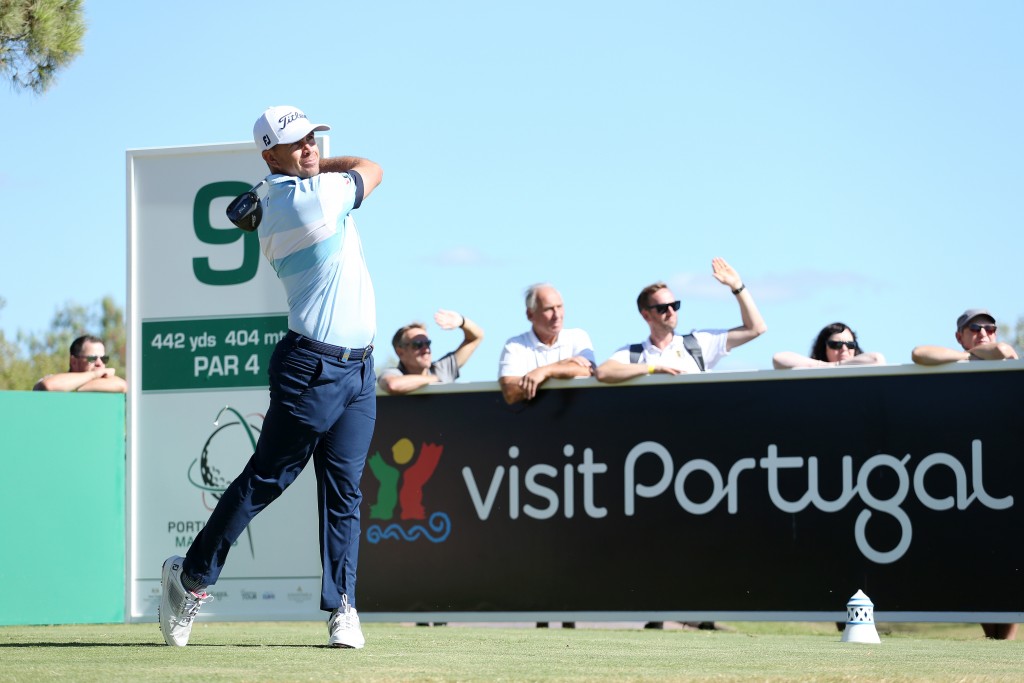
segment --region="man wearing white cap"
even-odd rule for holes
[[[268,108],[255,122],[254,141],[271,171],[264,181],[266,195],[258,199],[258,218],[244,229],[257,229],[262,251],[278,275],[287,293],[289,332],[276,347],[269,365],[270,403],[253,457],[222,495],[205,526],[196,537],[185,557],[173,556],[164,561],[159,621],[167,645],[186,646],[199,607],[213,598],[204,590],[218,579],[229,550],[253,518],[289,486],[312,457],[317,478],[320,542],[323,573],[320,607],[328,613],[329,646],[361,648],[365,643],[354,604],[360,525],[360,481],[376,418],[375,378],[371,349],[376,329],[374,292],[351,211],[358,208],[382,180],[382,167],[358,156],[321,159],[314,133],[331,127],[312,123],[301,110],[287,105]]]
[[[967,309],[957,320],[955,337],[962,348],[958,350],[944,347],[924,345],[913,348],[912,358],[915,363],[923,365],[936,365],[953,362],[983,360],[994,360],[1017,359],[1018,355],[1012,345],[997,340],[997,327],[995,318],[986,309]]]

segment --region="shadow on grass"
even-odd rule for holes
[[[29,643],[0,643],[0,650],[12,648],[64,648],[121,647],[134,648],[139,647],[168,648],[169,646],[162,643],[144,642],[33,642]],[[273,648],[298,649],[352,649],[350,648],[335,648],[328,645],[272,644],[223,643],[225,644],[191,644],[186,647],[190,649],[201,648]]]

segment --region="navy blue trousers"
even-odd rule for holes
[[[343,593],[354,607],[360,530],[361,478],[376,419],[375,376],[372,355],[357,361],[298,347],[295,333],[290,333],[276,347],[269,365],[270,403],[254,453],[239,476],[225,490],[208,521],[186,553],[184,572],[209,586],[217,582],[230,548],[254,517],[281,494],[293,482],[312,457],[317,481],[322,580],[321,609],[329,611],[340,606]]]

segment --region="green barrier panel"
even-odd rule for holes
[[[124,622],[125,614],[125,395],[33,392],[0,392],[0,461],[5,480],[0,503],[3,555],[0,561],[0,585],[6,587],[0,603],[0,625],[8,625]]]

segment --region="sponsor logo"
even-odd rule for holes
[[[212,511],[220,497],[232,481],[229,477],[236,476],[255,450],[264,415],[255,412],[246,416],[230,406],[225,406],[218,414],[213,424],[215,428],[206,441],[199,457],[193,460],[188,468],[187,477],[190,484],[201,492],[202,501],[205,508]],[[246,528],[246,535],[251,557],[256,558],[250,523]],[[221,419],[226,412],[230,415],[225,420]]]
[[[290,601],[299,604],[305,603],[314,598],[312,593],[303,590],[301,586],[298,586],[295,591],[288,593],[286,597]]]
[[[621,475],[624,486],[621,508],[597,499],[597,477],[610,473],[608,464],[595,461],[593,449],[585,448],[581,464],[565,464],[561,472],[550,464],[496,466],[490,477],[478,477],[471,466],[462,468],[463,479],[478,518],[484,522],[498,509],[506,510],[509,518],[549,519],[559,514],[568,519],[580,513],[594,520],[606,517],[611,509],[632,518],[644,501],[664,497],[674,498],[682,512],[705,516],[724,505],[729,515],[738,515],[743,492],[763,487],[775,508],[791,515],[812,507],[824,513],[837,513],[849,506],[861,507],[854,524],[855,543],[865,558],[881,565],[896,562],[910,549],[913,533],[911,518],[903,508],[906,499],[915,498],[923,506],[934,511],[963,510],[974,504],[998,511],[1013,507],[1014,497],[989,494],[984,483],[982,440],[971,440],[970,468],[949,453],[934,452],[916,460],[910,453],[901,457],[880,453],[867,458],[855,472],[853,458],[846,454],[842,459],[838,493],[825,497],[820,491],[836,489],[836,481],[821,482],[819,457],[780,455],[777,444],[768,444],[763,458],[742,458],[733,462],[726,472],[710,460],[698,458],[678,460],[663,444],[649,440],[638,443],[626,454]],[[882,549],[870,539],[869,522],[876,514],[890,517],[901,530],[896,545]],[[807,479],[802,493],[795,499],[784,497],[779,483],[784,472]],[[955,495],[938,492],[929,473],[935,471],[955,483]],[[895,480],[895,490],[871,484],[874,471],[888,473],[887,480]],[[710,484],[710,492],[694,496],[690,477]],[[637,476],[641,461],[653,469],[654,482]],[[576,510],[574,490],[582,490],[582,510]],[[567,458],[575,457],[575,449],[569,444],[562,450]],[[513,462],[521,453],[514,445],[507,452]],[[523,498],[547,503],[540,506],[522,502]]]
[[[291,123],[297,120],[307,118],[305,114],[297,111],[294,111],[279,118],[280,127],[282,130],[288,126]]]
[[[768,496],[775,507],[783,512],[796,513],[812,506],[825,513],[836,512],[857,501],[864,506],[856,518],[854,534],[857,547],[867,559],[880,564],[889,564],[901,558],[910,547],[912,536],[911,519],[901,507],[911,491],[922,505],[933,510],[965,509],[974,502],[994,510],[1007,509],[1013,505],[1013,496],[997,498],[988,494],[983,483],[982,441],[972,440],[971,473],[952,455],[945,453],[932,453],[919,460],[912,472],[909,465],[913,457],[909,454],[900,458],[887,454],[877,454],[864,461],[855,476],[853,470],[853,458],[847,455],[842,458],[842,490],[837,497],[828,500],[819,494],[818,457],[780,456],[777,444],[768,444],[765,458],[741,458],[731,466],[726,478],[714,463],[701,459],[688,460],[676,473],[671,453],[657,442],[642,442],[631,450],[625,460],[625,515],[635,515],[636,498],[655,498],[671,490],[681,508],[693,514],[707,514],[725,500],[728,514],[738,514],[741,471],[761,469],[765,471]],[[900,540],[892,549],[879,549],[868,539],[868,523],[874,513],[891,516],[900,527]],[[779,489],[780,470],[806,470],[807,486],[804,494],[794,501],[785,499]],[[926,483],[925,476],[932,469],[945,470],[956,483],[956,496],[935,497]],[[660,460],[662,475],[658,482],[648,485],[635,482],[634,469],[639,458],[655,457]],[[687,494],[685,486],[687,475],[697,472],[702,473],[714,484],[711,495],[704,501],[693,501]],[[896,491],[874,491],[870,484],[870,474],[875,470],[890,470],[897,483]]]
[[[241,590],[241,597],[243,601],[247,601],[256,600],[258,596],[257,591]]]
[[[365,533],[367,541],[374,544],[386,541],[411,542],[422,539],[435,543],[445,542],[451,531],[451,523],[449,515],[441,511],[433,511],[428,517],[423,495],[424,487],[433,475],[443,452],[445,446],[432,443],[422,443],[417,454],[412,440],[401,438],[392,445],[390,461],[376,451],[368,460],[369,468],[379,483],[377,498],[370,508],[370,518],[382,522],[370,524]]]

